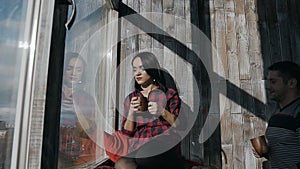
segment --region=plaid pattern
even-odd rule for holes
[[[63,158],[74,161],[78,159],[81,151],[81,146],[80,139],[77,133],[76,132],[76,128],[72,127],[60,127],[60,148],[59,147],[60,154]]]
[[[95,159],[96,144],[89,138],[88,134],[92,134],[94,126],[96,126],[94,121],[95,111],[95,104],[94,100],[90,95],[83,91],[80,90],[73,93],[73,104],[66,105],[73,108],[66,111],[62,108],[61,112],[60,131],[60,142],[59,149],[61,158],[62,157],[73,165],[80,165],[84,163]],[[88,130],[84,130],[78,121],[77,115],[74,111],[81,112],[85,118],[89,123],[91,128]],[[89,132],[87,135],[86,131]]]
[[[95,110],[95,102],[94,98],[87,93],[83,91],[78,91],[73,94],[73,98],[75,103],[74,104],[76,109],[82,112],[84,116],[89,122],[93,122],[94,124]]]
[[[150,140],[151,137],[159,135],[163,133],[169,136],[169,130],[168,130],[171,126],[162,116],[156,117],[152,116],[149,112],[142,113],[147,115],[137,115],[135,121],[135,129],[132,131],[125,130],[124,127],[130,106],[130,102],[132,97],[142,95],[140,91],[134,91],[126,97],[124,104],[124,116],[122,122],[122,133],[126,135],[134,138],[138,138],[138,142],[135,142],[133,146],[134,149],[139,147]],[[179,114],[180,109],[181,101],[177,92],[173,89],[169,88],[164,92],[157,89],[152,91],[149,95],[148,100],[156,102],[177,117]]]

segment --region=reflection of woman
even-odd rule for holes
[[[182,169],[179,157],[179,146],[177,145],[169,150],[168,148],[160,154],[150,157],[143,157],[143,151],[147,153],[151,150],[156,149],[161,152],[168,143],[167,139],[153,139],[157,136],[167,136],[164,138],[168,138],[172,137],[171,131],[170,129],[172,125],[175,125],[175,121],[179,113],[181,101],[176,90],[166,87],[166,83],[162,75],[160,66],[158,61],[152,53],[146,52],[142,52],[135,56],[132,61],[132,64],[135,81],[135,90],[126,97],[124,104],[124,116],[122,122],[122,133],[136,141],[129,142],[129,149],[133,150],[136,158],[128,158],[124,157],[119,159],[115,164],[116,169],[154,168],[175,169],[177,168]],[[141,110],[141,98],[144,97],[148,98],[147,108],[146,112]],[[150,143],[155,143],[151,145]]]
[[[96,147],[94,142],[90,139],[87,132],[92,132],[92,129],[95,127],[93,122],[95,111],[95,103],[93,98],[87,93],[83,90],[84,74],[84,70],[86,65],[83,59],[76,53],[68,53],[66,56],[64,76],[64,81],[62,89],[61,117],[60,124],[60,152],[59,156],[60,160],[60,166],[61,168],[77,166],[95,159],[95,151]]]

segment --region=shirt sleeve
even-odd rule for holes
[[[298,124],[297,128],[298,127],[296,130],[299,138],[300,138],[300,113],[299,111],[296,117],[296,123]]]
[[[169,89],[167,93],[168,104],[167,108],[169,112],[173,114],[177,117],[178,117],[180,111],[181,101],[179,97],[178,92],[173,89]]]

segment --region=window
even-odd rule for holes
[[[76,1],[76,17],[71,28],[66,34],[66,41],[63,78],[60,123],[59,153],[58,168],[75,167],[83,167],[85,168],[93,166],[104,160],[106,156],[103,146],[101,133],[104,131],[111,132],[115,129],[115,112],[113,98],[114,91],[111,86],[115,85],[114,72],[117,62],[117,22],[113,21],[119,16],[106,6],[101,0],[94,0],[92,1]],[[68,14],[71,15],[71,6]]]
[[[33,87],[37,76],[41,80],[36,91],[43,91],[39,90],[45,88],[42,83],[46,75],[47,65],[40,62],[38,66],[36,66],[37,61],[47,60],[49,53],[48,54],[50,44],[44,42],[49,40],[50,34],[49,28],[52,23],[52,15],[49,15],[53,10],[54,3],[49,3],[41,1],[13,0],[11,1],[2,1],[0,8],[1,13],[0,18],[0,70],[1,85],[0,94],[0,143],[1,148],[0,159],[0,168],[25,168],[29,166],[34,168],[34,164],[38,166],[40,157],[39,150],[41,149],[40,142],[34,142],[37,144],[28,144],[29,140],[34,141],[41,140],[40,137],[42,128],[41,125],[35,126],[37,124],[43,120],[31,121],[37,113],[33,109],[33,102],[37,101],[35,96]],[[44,104],[41,100],[41,105],[37,106],[39,110],[43,110]],[[43,21],[47,20],[47,24],[40,24],[41,19]],[[39,68],[39,75],[33,76]],[[40,96],[45,96],[43,92],[40,92]],[[43,97],[37,98],[43,100]],[[43,34],[41,39],[39,36]],[[30,128],[34,126],[34,129]]]

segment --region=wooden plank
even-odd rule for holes
[[[246,17],[248,25],[249,37],[249,50],[249,54],[250,72],[251,76],[252,94],[254,97],[263,102],[265,102],[266,97],[265,94],[265,89],[263,81],[262,82],[263,76],[263,63],[261,51],[261,45],[258,22],[258,18],[256,13],[257,7],[254,1],[248,1],[246,4]],[[256,109],[256,113],[261,115],[262,117],[262,110],[256,105],[254,105]]]
[[[152,12],[152,0],[149,0],[145,1],[141,0],[139,5],[140,11],[140,13],[148,12]]]
[[[140,14],[144,17],[150,21],[152,21],[152,15],[148,12],[151,12],[152,8],[152,1],[150,0],[146,0],[148,1],[140,1],[139,7],[140,9]],[[139,50],[150,50],[151,52],[152,44],[152,39],[148,34],[147,36],[144,32],[140,31],[139,40]]]
[[[192,111],[198,113],[199,110],[197,106],[196,108],[195,102],[200,96],[194,93],[196,92],[194,88],[196,87],[199,91],[201,89],[200,86],[196,86],[196,84],[193,84],[193,87],[190,87],[186,89],[186,93],[188,94],[185,94],[187,103],[189,103],[189,105]],[[187,79],[186,78],[187,83],[196,82],[193,73],[193,68],[191,64],[187,64],[187,68],[186,70],[188,75],[191,75],[186,77]],[[192,44],[190,43],[186,43],[187,47],[190,48],[191,48]]]
[[[288,1],[289,15],[289,25],[290,32],[289,34],[291,42],[291,54],[293,58],[292,59],[298,63],[300,63],[300,31],[299,33],[300,27],[300,17],[299,10],[300,4],[299,2],[295,0],[290,0],[292,1]]]
[[[267,23],[270,35],[269,37],[270,39],[269,44],[270,42],[271,52],[271,63],[274,63],[282,60],[283,59],[281,55],[280,46],[280,38],[277,16],[276,10],[276,6],[275,2],[277,1],[270,0],[266,0],[266,6],[265,4],[266,12],[266,18],[268,18]]]
[[[119,99],[119,106],[120,106],[119,110],[122,116],[123,111],[123,103],[125,98],[133,89],[134,84],[132,71],[131,60],[134,54],[136,54],[139,50],[139,46],[138,35],[140,31],[137,27],[125,19],[122,19],[121,26],[121,48],[122,46],[120,57],[121,57],[120,74],[119,93],[120,97],[115,99]],[[136,6],[140,3],[133,0],[127,0],[125,3],[131,8],[136,11],[139,12],[139,6]],[[122,117],[121,115],[119,118],[119,124],[121,124]]]
[[[210,1],[204,0],[200,0],[198,1],[199,7],[198,11],[199,19],[199,27],[202,32],[210,39],[211,37],[211,33],[210,16],[210,7],[209,5]]]
[[[245,7],[244,11],[245,9],[246,19],[248,21],[256,21],[256,22],[258,21],[257,8],[257,0],[249,0],[251,1],[246,1],[245,3]]]
[[[234,0],[235,5],[236,7],[235,6],[235,11],[237,16],[241,15],[245,15],[245,1],[243,0]]]
[[[270,36],[268,27],[267,22],[266,9],[264,1],[257,1],[257,7],[259,24],[261,47],[263,63],[264,63],[264,71],[263,73],[265,78],[267,74],[267,70],[266,67],[270,65],[271,65],[271,49],[269,41],[269,36]]]
[[[283,58],[288,60],[292,60],[292,58],[290,49],[291,43],[290,45],[289,28],[287,25],[289,25],[288,14],[288,10],[287,1],[285,0],[276,0],[276,9],[278,24],[279,33],[280,39],[278,39],[280,42],[280,49],[282,57]]]
[[[212,46],[213,50],[212,51],[212,66],[213,72],[215,72],[221,76],[225,77],[225,73],[223,73],[221,74],[219,70],[218,71],[219,67],[218,56],[218,51],[216,49],[216,30],[217,30],[215,25],[216,25],[216,19],[215,9],[213,1],[210,1],[209,5],[210,9],[209,8],[210,18],[211,35]]]
[[[174,0],[174,12],[176,16],[182,19],[185,19],[186,15],[186,3],[185,1],[187,0]]]
[[[239,56],[240,70],[240,79],[250,79],[250,71],[249,73],[250,68],[248,50],[249,52],[249,47],[248,32],[246,20],[245,11],[244,12],[245,5],[244,1],[238,1],[237,0],[235,9],[236,15],[236,28],[238,48],[237,52],[237,56]]]
[[[163,19],[162,15],[156,13],[162,13],[163,9],[162,4],[162,0],[152,0],[152,12],[154,12],[154,14],[152,16],[152,22],[156,25],[161,28],[163,28]],[[163,47],[163,45],[159,42],[158,41],[153,39],[153,48],[162,49]]]
[[[166,0],[168,1],[163,1],[163,25],[163,30],[169,34],[171,36],[175,38],[175,19],[174,14],[175,16],[174,5],[174,0]],[[174,61],[176,56],[172,50],[174,50],[176,49],[175,42],[169,37],[165,37],[165,41],[167,45],[167,46],[171,46],[171,49],[164,47],[164,60],[163,64],[166,69],[173,75],[175,74],[175,65]]]
[[[192,88],[193,86],[193,81],[187,79],[192,79],[193,77],[192,72],[189,72],[188,69],[192,70],[188,63],[179,56],[175,56],[175,67],[176,68],[175,77],[176,81],[180,87],[180,94],[184,101],[185,101],[190,107],[192,102],[187,102],[188,98],[188,97],[192,97],[192,93],[188,93],[188,88]],[[184,44],[186,44],[186,36],[191,36],[191,32],[186,32],[186,23],[187,25],[185,18],[187,13],[185,11],[185,4],[186,6],[185,0],[174,0],[174,11],[176,16],[175,21],[175,29],[176,39],[177,39]],[[176,48],[177,51],[181,49]]]
[[[186,44],[186,34],[189,34],[191,37],[191,32],[186,32],[186,20],[184,20],[185,16],[185,1],[183,0],[174,0],[174,13],[176,17],[175,20],[175,36],[181,43]],[[192,76],[192,74],[188,74],[188,64],[181,57],[176,55],[175,58],[175,72],[174,76],[176,80],[177,78],[180,85],[180,90],[182,94],[185,94],[185,99],[187,99],[187,95],[188,95],[192,94],[187,93],[187,88],[192,87],[193,87],[193,82],[191,81],[187,81],[188,77],[188,76]],[[176,45],[176,51],[180,50]]]
[[[235,12],[234,14],[235,8],[236,7],[232,4],[234,3],[230,3],[226,5],[226,10],[227,12],[225,13],[226,17],[226,41],[227,51],[228,69],[228,80],[234,84],[238,85],[239,87],[240,82],[239,59],[237,55],[238,46],[237,42],[236,31]],[[231,113],[240,113],[241,111],[241,106],[233,102],[230,102],[231,108]],[[240,96],[237,92],[237,97],[239,98]]]
[[[213,2],[214,9],[218,10],[219,9],[224,9],[224,3],[225,5],[224,0],[215,0],[211,2]]]
[[[191,28],[192,30],[191,15],[191,4],[189,3],[192,3],[188,0],[185,0],[185,18],[187,22],[186,23],[186,32],[192,32]],[[186,36],[186,42],[188,43],[192,43],[192,35],[191,37],[188,33]]]
[[[221,119],[220,124],[221,122],[221,126],[222,144],[223,144],[227,145],[232,144],[233,135],[232,124],[232,116],[230,107],[228,107],[225,111]],[[228,102],[227,105],[229,105]]]
[[[224,78],[228,78],[228,65],[226,43],[226,22],[224,4],[224,0],[218,0],[214,1],[210,1],[210,10],[211,36],[212,43],[216,50],[213,50],[213,54],[212,61],[213,71],[217,73]],[[220,150],[218,150],[218,145],[216,148],[216,144],[221,144],[220,140],[218,140],[220,136],[224,137],[220,132],[224,132],[218,127],[215,132],[207,142],[205,145],[205,163],[209,163],[210,165],[221,166],[222,161],[217,161],[221,154]],[[233,154],[231,153],[226,156],[230,156]],[[210,115],[206,118],[211,118]],[[218,114],[218,115],[220,119],[220,114]],[[217,134],[221,134],[218,137]],[[211,146],[215,146],[215,149]],[[224,67],[225,70],[221,69]],[[223,99],[219,99],[223,101]],[[220,108],[215,108],[218,109]]]
[[[126,5],[134,10],[138,13],[140,12],[140,1],[142,0],[127,0],[127,1]]]
[[[232,155],[233,153],[233,145],[231,144],[223,144],[222,147],[223,152],[222,156],[223,154],[222,159],[222,169],[233,169],[233,160],[234,160]]]
[[[187,149],[188,151],[186,155],[188,158],[190,160],[198,162],[203,162],[204,158],[204,156],[203,143],[200,143],[199,141],[199,137],[201,129],[202,123],[203,125],[203,120],[201,114],[191,109],[189,113],[188,111],[189,114],[193,113],[194,115],[195,113],[198,115],[193,126],[190,131],[188,136],[187,136],[189,139],[189,141],[185,144],[188,145]]]
[[[174,0],[166,0],[164,1],[163,2],[163,13],[167,15],[163,15],[163,27],[166,32],[173,37],[177,36],[175,34],[175,19],[174,14],[176,17],[174,6]],[[169,16],[170,15],[172,16]]]
[[[243,133],[243,115],[241,114],[232,114],[232,130],[234,131],[233,138],[233,143],[232,141],[233,149],[233,169],[240,169],[245,168],[244,159],[245,158],[243,154],[244,154],[244,150]]]
[[[241,80],[241,84],[240,82],[241,87],[240,88],[244,91],[250,94],[251,96],[252,94],[252,85],[250,80]],[[247,103],[249,107],[253,107],[254,105],[254,98],[250,98],[252,99],[250,100],[246,98],[241,98],[241,104],[243,105],[247,105]],[[242,110],[243,113],[247,112],[247,110],[243,109]]]
[[[250,51],[249,49],[250,69],[251,79],[252,90],[253,96],[262,101],[263,102],[265,102],[264,87],[262,83],[263,75],[263,61],[261,51],[261,46],[260,39],[258,22],[258,18],[256,13],[257,7],[254,1],[248,1],[246,4],[247,8],[246,9],[246,16],[248,25],[249,35],[249,47]]]
[[[226,25],[224,17],[225,17],[225,14],[223,9],[220,9],[215,11],[215,19],[214,23],[215,29],[215,46],[219,56],[214,62],[216,63],[216,67],[214,67],[214,70],[217,72],[223,72],[223,71],[219,65],[223,65],[225,73],[224,77],[228,77],[229,70],[228,66],[228,62],[226,54],[227,53],[226,44],[226,34],[225,29],[226,31],[225,25]],[[220,59],[222,60],[219,60]]]

